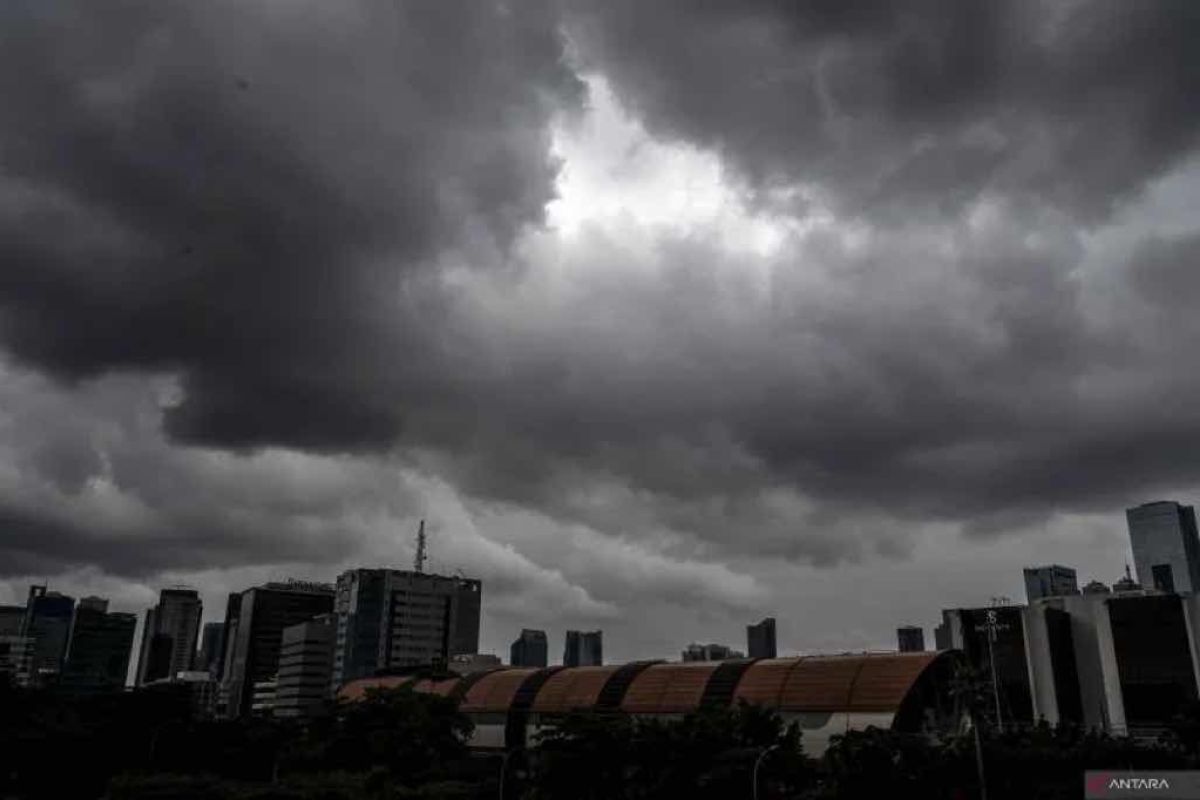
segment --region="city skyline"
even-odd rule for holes
[[[480,649],[503,655],[519,629],[605,630],[607,660],[676,654],[688,641],[742,642],[746,621],[777,615],[779,641],[827,651],[889,647],[898,621],[934,621],[939,608],[1022,594],[1022,567],[1060,563],[1111,584],[1132,561],[1121,512],[1147,500],[1200,498],[1200,419],[1192,411],[1200,242],[1200,104],[1195,103],[1197,19],[1187,3],[1087,0],[1077,3],[710,3],[567,0],[414,3],[349,0],[310,14],[264,0],[123,4],[119,14],[80,2],[16,0],[0,9],[0,74],[18,75],[0,131],[0,198],[0,603],[20,603],[31,583],[110,599],[111,609],[142,614],[164,586],[197,586],[207,622],[221,621],[227,594],[289,577],[328,582],[347,569],[412,565],[414,531],[426,519],[430,572],[476,576],[488,589]]]
[[[329,685],[334,688],[378,670],[445,664],[458,655],[504,664],[503,657],[480,651],[479,638],[481,583],[462,575],[444,576],[423,572],[423,560],[414,569],[358,568],[338,576],[336,613],[326,613],[326,604],[311,608],[307,600],[298,605],[284,625],[316,623],[329,627],[329,650],[326,654]],[[1095,591],[1119,593],[1146,590],[1171,593],[1179,587],[1163,586],[1159,554],[1165,553],[1180,560],[1173,568],[1186,575],[1200,571],[1200,539],[1195,529],[1193,507],[1159,499],[1125,510],[1130,544],[1140,566],[1137,581],[1132,578],[1128,560],[1124,575],[1111,585],[1093,578],[1083,588],[1082,595]],[[241,678],[230,684],[230,678],[246,668],[233,666],[246,658],[226,649],[226,630],[237,636],[239,617],[245,614],[245,598],[259,593],[296,595],[296,601],[316,593],[331,599],[335,584],[288,579],[230,594],[223,623],[191,621],[193,635],[203,626],[203,641],[197,639],[186,660],[188,669],[203,670],[207,662],[218,662],[207,674],[224,688],[222,697],[229,693],[228,687],[245,683]],[[1022,573],[1026,591],[1026,604],[1003,595],[990,597],[990,608],[1032,607],[1035,601],[1081,595],[1076,569],[1058,563],[1023,568]],[[601,630],[588,633],[565,629],[565,650],[559,665],[570,666],[602,663]],[[524,629],[510,647],[510,666],[548,666],[547,638],[544,630]],[[746,626],[749,658],[776,658],[774,616]],[[1147,550],[1145,510],[1157,518],[1168,508],[1171,519],[1185,520],[1182,528],[1172,527],[1167,549]],[[949,621],[955,614],[982,614],[982,606],[969,611],[952,605],[941,608],[942,621],[933,625],[935,649],[949,649],[961,634]],[[746,655],[722,644],[691,642],[682,652],[682,661],[742,658]],[[899,626],[898,651],[903,652],[925,650],[925,624]],[[181,598],[199,607],[198,592],[190,587],[174,586],[160,590],[160,604],[145,611],[144,621],[152,620],[167,598]],[[59,598],[53,602],[74,604],[74,598],[35,584],[29,588],[28,601],[31,609],[44,598]],[[91,596],[80,599],[76,610],[68,612],[67,626],[73,628],[72,618],[85,610],[107,612],[108,599]],[[351,650],[333,646],[333,630],[339,643],[355,640],[368,644],[371,654],[353,655],[357,667],[350,667]],[[137,642],[142,654],[136,664],[130,663],[129,684],[141,683],[142,662],[147,658],[146,642]],[[29,615],[21,606],[2,606],[9,627]],[[384,634],[393,648],[389,656],[375,653]],[[404,655],[416,640],[422,657],[409,662]],[[828,654],[802,647],[794,651],[785,650],[779,655]],[[540,656],[524,650],[527,637],[535,637]],[[444,613],[449,626],[429,625]],[[35,639],[30,640],[31,652],[46,646]],[[858,652],[887,652],[892,648],[863,648]],[[351,622],[357,615],[367,627],[353,634],[361,625]],[[444,609],[429,617],[430,603]],[[260,678],[268,677],[269,666],[259,667]],[[136,615],[117,613],[117,617],[136,619]],[[424,547],[422,523],[418,547]],[[192,671],[190,680],[203,673]],[[595,640],[581,647],[584,639]],[[258,642],[261,633],[250,637]],[[462,602],[467,601],[465,618]],[[288,647],[286,634],[281,642]]]
[[[780,657],[792,656],[808,653],[888,651],[896,647],[896,619],[891,622],[892,627],[877,639],[851,641],[845,646],[825,643],[811,644],[799,639],[783,640],[778,650]],[[937,615],[946,608],[979,606],[989,599],[994,602],[998,599],[1020,603],[1025,602],[1025,594],[1010,592],[980,592],[978,587],[973,587],[961,602],[951,602],[945,598],[935,602],[936,609],[926,618],[921,618],[915,624],[931,633],[937,624]],[[680,649],[685,643],[665,640],[648,649],[631,649],[627,643],[613,642],[612,647],[618,655],[611,657],[614,664],[646,658],[678,659]],[[138,620],[129,667],[129,685],[135,685],[143,633],[146,608],[115,608],[112,610],[136,613]],[[486,655],[497,655],[507,664],[511,642],[508,647],[491,647],[491,640],[501,640],[512,633],[502,631],[494,632],[482,627],[479,653]],[[997,574],[992,576],[995,586],[1028,586],[1030,567],[1026,564],[1016,576]],[[561,642],[563,635],[579,627],[568,621],[553,621],[543,625],[543,629],[552,641],[556,634]],[[703,632],[700,636],[721,639],[713,631],[740,630],[744,641],[748,621],[731,620],[726,627],[711,628],[695,627]],[[200,587],[177,585],[158,589],[155,594],[156,599],[164,592],[196,591],[201,598],[222,593]],[[1102,573],[1092,574],[1079,569],[1079,584],[1089,580],[1098,580],[1106,585],[1110,585],[1123,576],[1123,572],[1109,576]],[[204,627],[225,621],[225,606],[223,601],[216,609],[210,608],[199,627]],[[779,613],[782,630],[804,630],[799,620],[791,619],[784,611]],[[408,565],[399,565],[395,567],[360,567],[356,569],[393,571],[414,575]],[[561,664],[563,660],[551,652],[547,660],[550,665]],[[1132,548],[1127,546],[1129,553],[1122,565],[1128,567],[1133,565]],[[1067,557],[1068,562],[1075,564],[1088,559]],[[202,653],[198,640],[194,655],[198,660]],[[258,582],[263,586],[277,582],[270,580]],[[483,604],[483,618],[487,617],[487,605]],[[1128,543],[1131,534],[1127,530],[1124,536]],[[248,585],[234,594],[255,587]],[[1086,552],[1077,552],[1078,557],[1086,556]],[[1174,501],[1150,501],[1150,505],[1157,503]],[[288,577],[285,581],[295,581],[295,577]],[[927,641],[932,646],[932,634]],[[727,638],[732,642],[737,642],[737,638]],[[315,578],[316,583],[326,582]],[[556,650],[552,645],[550,651]]]

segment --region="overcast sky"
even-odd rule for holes
[[[141,612],[165,584],[200,588],[207,620],[223,618],[225,593],[284,577],[331,580],[347,566],[410,566],[418,519],[428,519],[432,569],[483,579],[482,649],[504,654],[521,627],[548,628],[555,658],[566,628],[603,628],[608,659],[672,656],[693,639],[744,645],[744,624],[776,615],[782,652],[893,647],[896,624],[934,624],[940,608],[1022,596],[1021,566],[1059,561],[1110,583],[1128,560],[1123,508],[1152,499],[1200,500],[1200,153],[1200,2],[692,0],[205,0],[7,0],[0,9],[0,584],[0,602],[18,602],[32,581]]]

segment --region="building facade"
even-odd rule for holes
[[[905,625],[898,628],[897,632],[898,652],[921,652],[925,650],[924,629],[918,626]]]
[[[510,650],[510,665],[515,666],[538,667],[546,667],[548,663],[548,643],[545,631],[530,629],[522,629],[520,636],[512,644]]]
[[[108,612],[108,600],[89,596],[80,600],[74,612],[61,684],[67,691],[79,694],[118,691],[124,687],[131,657],[137,619],[135,614]]]
[[[197,590],[182,588],[161,589],[158,605],[147,610],[145,614],[137,677],[137,686],[172,677],[178,673],[191,670],[194,660],[202,612],[202,604]]]
[[[566,631],[563,661],[563,666],[598,666],[603,664],[603,654],[602,631],[583,632],[574,630]]]
[[[334,589],[328,584],[294,581],[269,583],[249,589],[231,598],[227,609],[226,652],[218,703],[220,714],[230,717],[241,716],[251,711],[257,684],[274,684],[278,670],[284,629],[333,611]]]
[[[336,637],[336,623],[333,614],[324,614],[286,628],[282,631],[274,715],[281,717],[312,717],[325,713],[331,701],[334,648]]]
[[[1074,569],[1059,565],[1046,565],[1035,567],[1028,567],[1024,569],[1024,579],[1027,601],[1031,603],[1037,599],[1078,594],[1077,574]]]
[[[776,633],[776,621],[773,617],[769,617],[756,624],[747,626],[747,652],[750,658],[777,658]]]
[[[394,670],[430,665],[446,666],[451,656],[478,653],[481,607],[481,581],[472,579],[389,569],[354,569],[340,575],[337,582],[335,611],[337,624],[333,681],[337,686],[354,679]]]
[[[1192,593],[1200,589],[1200,546],[1194,509],[1171,501],[1158,501],[1127,509],[1126,515],[1138,581],[1142,588],[1168,592]]]

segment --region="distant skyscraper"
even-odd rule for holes
[[[56,592],[47,592],[45,586],[36,585],[30,587],[21,634],[31,640],[31,648],[29,666],[29,682],[35,685],[54,683],[61,671],[66,650],[74,608],[74,599]]]
[[[478,653],[481,606],[481,584],[478,580],[407,571],[382,569],[353,569],[338,576],[335,612],[338,626],[333,679],[336,687],[357,678],[397,669],[438,664],[444,667],[452,655]]]
[[[584,632],[573,630],[566,631],[563,661],[564,666],[598,666],[603,664],[602,631]]]
[[[1031,603],[1035,600],[1046,597],[1058,597],[1079,594],[1075,569],[1058,565],[1045,565],[1047,566],[1030,567],[1024,568],[1024,579],[1027,598],[1027,602]]]
[[[1082,594],[1108,594],[1112,591],[1108,585],[1098,581],[1092,580],[1087,583],[1082,589]]]
[[[336,623],[333,614],[322,614],[310,620],[287,627],[282,632],[274,715],[280,717],[311,717],[321,714],[328,708],[332,695],[331,688],[336,632]]]
[[[231,596],[229,600],[226,657],[218,705],[227,717],[237,717],[249,712],[255,700],[255,694],[269,685],[273,698],[280,657],[283,629],[333,611],[334,599],[333,587],[327,584],[290,581],[268,583]]]
[[[548,645],[546,633],[542,630],[528,629],[522,629],[520,636],[512,644],[510,650],[510,662],[512,666],[541,667],[546,667],[548,663]]]
[[[193,589],[172,588],[160,590],[159,604],[146,612],[138,668],[137,682],[139,686],[157,680],[174,677],[178,672],[190,671],[194,660],[202,610],[202,605],[198,593]]]
[[[108,601],[101,598],[88,597],[80,600],[74,612],[62,679],[63,688],[75,693],[117,691],[124,687],[129,665],[137,621],[136,614],[108,612]]]
[[[727,646],[719,644],[698,644],[694,643],[688,645],[681,654],[681,660],[685,662],[708,661],[720,661],[745,658],[742,653],[734,650]]]
[[[215,678],[220,674],[220,660],[223,647],[224,623],[220,622],[208,622],[203,625],[200,648],[195,666],[198,671],[203,671]]]
[[[747,626],[747,650],[749,658],[776,658],[777,654],[776,639],[776,622],[773,617],[769,617],[756,624]]]
[[[1127,509],[1126,515],[1138,580],[1143,588],[1171,592],[1191,593],[1200,590],[1200,543],[1194,509],[1171,501],[1158,501]]]
[[[908,625],[897,628],[898,652],[920,652],[925,650],[924,631],[922,627]]]

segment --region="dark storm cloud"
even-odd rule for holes
[[[184,401],[166,420],[179,439],[237,445],[281,442],[314,448],[385,447],[401,427],[406,389],[420,382],[436,393],[437,376],[428,374],[439,342],[423,332],[437,316],[436,299],[419,290],[421,270],[446,251],[502,253],[520,225],[539,220],[552,191],[554,165],[547,152],[549,115],[575,102],[576,80],[561,64],[558,31],[544,4],[464,2],[311,4],[132,2],[113,10],[66,2],[5,4],[0,47],[6,109],[0,147],[5,166],[0,207],[0,334],[21,360],[73,378],[121,368],[180,371],[185,381]]]
[[[1200,440],[1200,416],[1184,401],[1200,387],[1179,365],[1200,346],[1200,332],[1162,312],[1187,295],[1195,237],[1125,232],[1130,251],[1101,281],[1088,233],[1192,153],[1198,117],[1195,4],[806,3],[389,3],[124,3],[118,12],[43,0],[8,4],[0,14],[0,83],[10,99],[0,131],[0,338],[23,365],[78,383],[115,371],[176,375],[180,400],[162,418],[173,442],[249,451],[265,445],[330,452],[390,449],[484,503],[497,500],[689,555],[783,555],[819,563],[906,551],[907,528],[944,520],[992,534],[1065,510],[1110,510],[1158,488],[1200,480],[1199,448],[1166,445]],[[388,494],[381,476],[363,473],[367,494],[275,492],[232,459],[210,468],[144,432],[107,442],[43,418],[7,430],[19,476],[5,502],[14,535],[2,544],[25,565],[96,563],[126,575],[183,563],[218,566],[283,556],[316,559],[353,551],[339,514]],[[713,149],[774,208],[797,214],[829,204],[828,221],[791,232],[770,256],[733,253],[718,231],[648,232],[633,222],[588,228],[568,243],[536,230],[555,187],[550,128],[557,112],[577,113],[583,89],[563,60],[560,8],[583,67],[600,71],[653,135]],[[88,527],[83,510],[56,522],[15,501],[46,481],[68,496],[99,475],[154,513],[135,524]]]
[[[569,0],[572,33],[586,62],[614,81],[618,95],[658,133],[715,148],[755,182],[770,187],[796,182],[814,184],[846,209],[909,218],[925,207],[955,209],[984,192],[1010,193],[1046,201],[1090,217],[1101,214],[1194,146],[1200,115],[1200,56],[1193,44],[1200,33],[1200,8],[1186,0],[1154,2],[993,3],[986,0],[915,0],[911,2],[792,2],[788,0],[678,0],[649,4],[633,0],[599,3]]]

